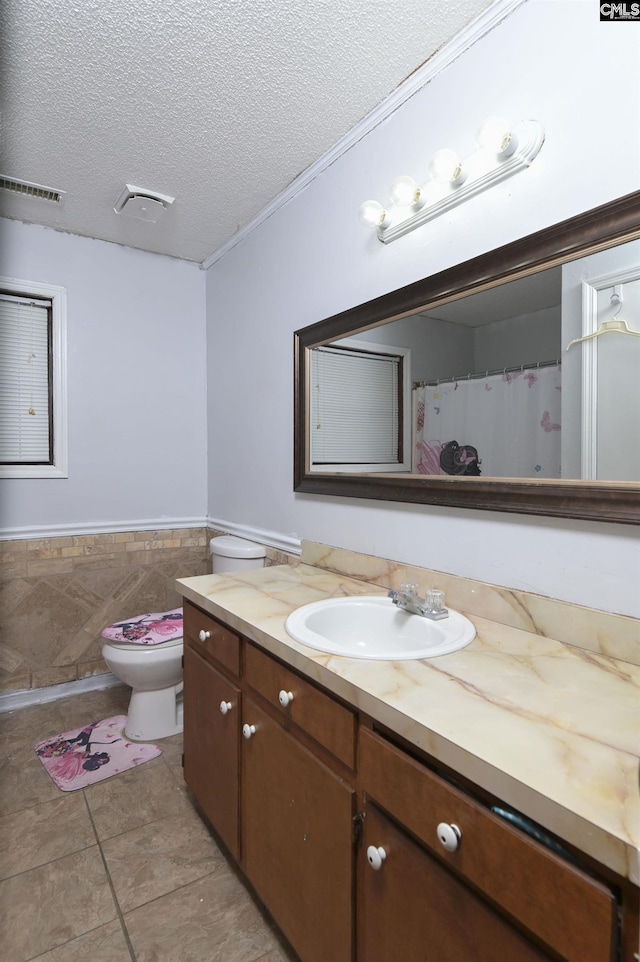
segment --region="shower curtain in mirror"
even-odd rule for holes
[[[561,365],[497,374],[479,378],[465,379],[415,388],[413,394],[414,426],[414,471],[425,474],[480,475],[487,477],[560,478],[561,456],[560,441],[561,387]]]

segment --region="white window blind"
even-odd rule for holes
[[[352,465],[367,465],[373,470],[377,466],[400,464],[401,410],[400,385],[402,357],[394,354],[381,354],[365,350],[345,350],[329,346],[311,350],[311,465],[331,465],[336,467]]]
[[[1,293],[0,298],[0,464],[52,464],[53,457],[51,367],[51,301]]]

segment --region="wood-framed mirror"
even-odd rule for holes
[[[610,325],[602,330],[602,319],[622,318],[621,307],[629,314],[627,328],[640,333],[640,318],[635,298],[640,295],[640,195],[639,191],[299,330],[294,333],[294,491],[306,493],[638,524],[640,515],[640,409],[640,367],[637,363],[640,337],[624,337]],[[429,473],[431,462],[416,464],[416,404],[399,403],[398,428],[393,444],[399,446],[398,463],[368,470],[335,455],[325,460],[312,456],[311,417],[317,383],[311,386],[311,360],[320,347],[350,352],[354,337],[370,341],[390,341],[387,325],[436,319],[439,324],[449,324],[458,337],[477,344],[482,302],[469,299],[504,295],[507,285],[524,285],[528,297],[543,272],[560,284],[560,300],[572,299],[573,327],[567,327],[563,304],[544,307],[544,317],[555,311],[558,321],[554,344],[562,367],[562,417],[544,411],[541,423],[544,432],[563,435],[554,476],[537,476],[538,463],[517,476],[489,475],[464,426],[436,438],[440,446],[460,442],[462,454],[476,453],[478,466],[475,474],[454,473],[461,469],[437,466]],[[603,378],[608,366],[615,365],[600,386],[601,399],[621,385],[628,394],[613,398],[613,421],[599,423],[595,377]],[[426,380],[433,392],[466,379],[462,370]],[[501,336],[502,314],[490,333],[482,332],[482,340],[503,346],[512,340]],[[623,453],[613,465],[607,466],[606,444],[615,451],[631,451],[637,465],[629,469]],[[595,255],[624,252],[624,265],[602,268]],[[509,380],[508,372],[543,367],[539,360],[504,367],[502,380]],[[625,341],[619,360],[605,359],[604,346]],[[593,434],[601,438],[603,474],[597,473],[598,458],[590,440]],[[538,306],[532,303],[536,335],[543,330]],[[455,315],[473,303],[473,309],[461,322]],[[411,432],[403,421],[402,410],[412,418]],[[484,360],[487,378],[497,375]],[[466,380],[485,376],[468,370]],[[314,430],[322,421],[314,409]],[[413,390],[425,385],[412,377]],[[536,373],[528,375],[529,387],[537,378]],[[484,381],[485,390],[491,390],[493,381]],[[406,373],[393,383],[407,382]],[[602,311],[596,297],[605,298]],[[568,350],[570,333],[575,344]]]

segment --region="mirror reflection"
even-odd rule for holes
[[[488,478],[575,479],[640,482],[640,243],[636,240],[448,302],[444,299],[408,315],[311,349],[309,391],[310,471],[346,473],[385,472],[432,476],[444,475]]]

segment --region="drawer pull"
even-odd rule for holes
[[[385,849],[381,847],[377,847],[371,844],[367,849],[367,859],[371,867],[376,871],[380,870],[387,856]]]
[[[251,739],[255,733],[256,729],[255,725],[244,724],[242,731],[243,737],[247,740]]]
[[[439,840],[446,851],[451,852],[456,851],[460,843],[461,837],[461,832],[457,825],[442,822],[437,825],[437,835]]]
[[[232,702],[222,700],[220,704],[219,709],[222,714],[225,715],[232,709]]]
[[[201,629],[198,636],[200,641],[203,642],[207,641],[210,637],[210,632],[203,629]]]
[[[288,692],[284,690],[280,690],[278,697],[279,702],[282,707],[286,707],[292,702],[294,697],[291,691]]]

